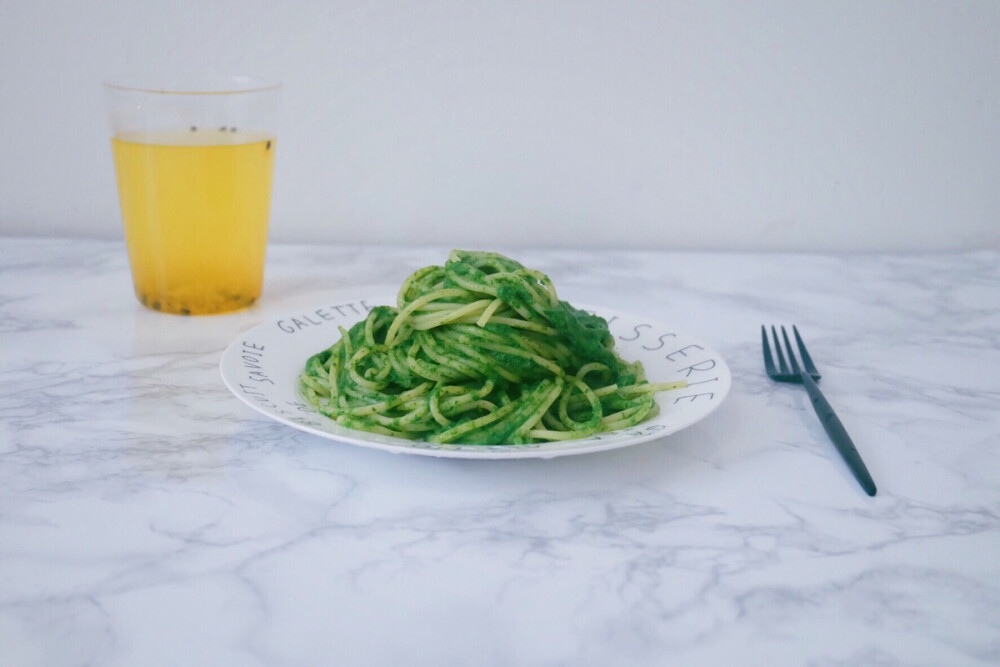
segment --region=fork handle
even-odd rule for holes
[[[877,493],[875,484],[852,440],[832,407],[808,373],[802,371],[800,375],[815,410],[824,428],[853,474],[864,490],[869,496],[873,496]]]

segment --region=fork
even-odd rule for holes
[[[765,370],[773,381],[803,384],[808,393],[813,406],[824,428],[857,480],[868,495],[873,497],[876,493],[876,486],[853,442],[831,406],[820,390],[816,382],[821,377],[806,348],[796,327],[792,325],[793,332],[802,361],[802,369],[798,364],[785,327],[780,328],[788,358],[787,365],[775,326],[770,327],[779,364],[776,368],[765,326],[761,327],[762,342]]]

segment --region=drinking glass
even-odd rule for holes
[[[112,133],[111,141],[124,231],[136,296],[143,305],[161,312],[188,315],[223,313],[247,308],[261,297],[274,167],[279,84],[245,77],[228,77],[185,85],[127,81],[107,81],[104,85]]]

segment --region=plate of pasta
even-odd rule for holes
[[[220,368],[225,385],[244,403],[271,419],[322,438],[398,453],[477,459],[544,458],[617,449],[664,437],[703,420],[724,401],[731,387],[731,374],[723,358],[704,342],[663,322],[593,304],[561,301],[549,277],[496,253],[454,250],[443,264],[415,271],[400,287],[384,286],[337,293],[328,303],[260,324],[235,339],[223,352]]]

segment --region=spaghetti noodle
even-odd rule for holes
[[[549,277],[496,253],[453,250],[444,266],[427,266],[409,276],[399,290],[396,307],[378,306],[348,330],[340,326],[341,338],[329,348],[310,357],[300,377],[300,388],[311,405],[343,426],[396,437],[442,443],[502,445],[568,440],[633,426],[659,413],[652,394],[679,387],[685,383],[649,383],[639,362],[629,363],[618,357],[606,320],[561,301]]]

